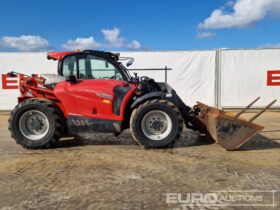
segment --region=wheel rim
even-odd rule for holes
[[[172,129],[172,122],[170,116],[166,113],[162,111],[158,110],[154,110],[147,113],[144,116],[141,123],[141,128],[145,136],[152,140],[161,140],[167,137],[170,133]]]
[[[37,110],[31,110],[26,112],[20,117],[19,122],[19,129],[22,135],[30,140],[34,141],[38,140],[42,138],[48,133],[49,129],[49,121],[45,114]]]

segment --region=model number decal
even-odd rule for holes
[[[95,92],[96,95],[100,97],[108,99],[112,99],[113,97],[113,96],[105,93],[99,92]]]

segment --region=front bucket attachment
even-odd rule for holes
[[[194,109],[199,110],[199,114],[195,117],[206,127],[207,131],[214,140],[224,148],[228,150],[233,150],[238,149],[242,145],[249,140],[255,135],[261,131],[262,131],[264,127],[260,125],[251,122],[259,116],[273,104],[277,101],[275,100],[272,102],[250,120],[248,121],[240,117],[240,115],[250,108],[259,98],[258,98],[241,111],[241,112],[236,115],[232,113],[223,111],[206,105],[202,103],[198,102]]]

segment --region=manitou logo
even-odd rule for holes
[[[267,86],[280,86],[280,70],[268,70],[267,73]]]

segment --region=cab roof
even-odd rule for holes
[[[119,59],[119,55],[118,53],[114,53],[102,51],[92,50],[86,50],[82,51],[75,51],[57,52],[50,52],[47,54],[47,58],[49,59],[56,60],[62,60],[65,56],[75,54],[87,54],[94,55],[102,57],[108,57],[116,61]]]
[[[61,60],[64,56],[74,54],[78,52],[72,51],[68,51],[66,52],[50,52],[47,54],[47,58],[49,59],[56,60]]]

